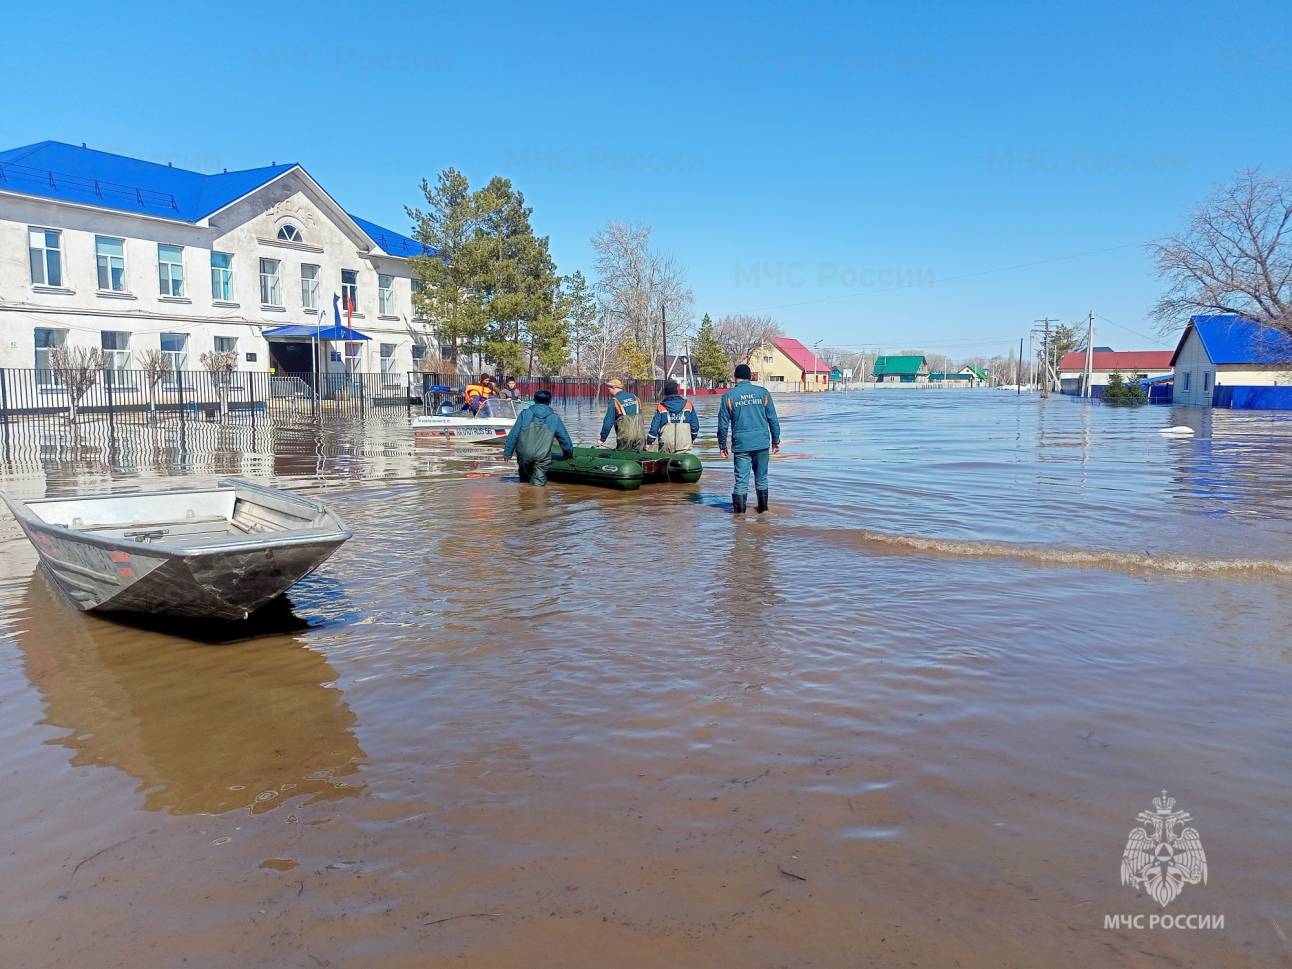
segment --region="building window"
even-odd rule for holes
[[[360,341],[347,341],[344,345],[346,371],[352,374],[358,371],[359,356],[361,347]]]
[[[130,333],[122,331],[101,331],[101,339],[100,343],[104,358],[104,370],[116,371],[115,382],[120,383],[124,382],[125,371],[129,370],[131,358],[130,347]]]
[[[260,298],[262,304],[272,306],[281,306],[281,261],[273,259],[261,258],[259,262],[260,276]]]
[[[1181,387],[1182,391],[1187,392],[1190,390],[1190,384],[1191,372],[1183,372],[1181,375],[1182,381],[1182,385]]]
[[[95,236],[98,283],[99,291],[126,293],[124,239],[112,237]]]
[[[160,338],[160,349],[167,358],[170,364],[168,378],[168,382],[173,382],[175,374],[186,369],[187,363],[187,356],[188,334],[182,333],[161,333]]]
[[[303,309],[319,310],[319,265],[301,264],[301,297]]]
[[[295,225],[288,223],[279,228],[277,235],[278,240],[288,242],[298,243],[302,241],[301,235],[298,229]]]
[[[211,265],[212,299],[216,301],[233,302],[233,259],[232,254],[213,251],[211,255]]]
[[[61,231],[42,228],[29,228],[29,249],[31,276],[31,282],[35,285],[44,285],[54,287],[62,287],[61,240]]]
[[[380,353],[381,371],[384,376],[393,376],[395,372],[395,351],[396,347],[394,344],[382,343],[380,346]]]
[[[1206,392],[1211,390],[1211,385],[1212,375],[1210,371],[1205,371],[1203,377],[1203,385],[1202,390]]]
[[[379,288],[379,315],[395,315],[394,281],[391,275],[378,274]]]
[[[414,369],[420,369],[421,362],[426,352],[427,348],[425,344],[420,342],[414,342],[411,349],[411,352]]]
[[[37,384],[43,386],[53,386],[57,384],[57,380],[53,371],[50,356],[50,350],[64,346],[67,334],[67,330],[44,328],[35,328],[34,333],[35,343],[34,366],[37,372]]]
[[[216,336],[213,338],[214,344],[214,350],[217,352],[228,352],[237,353],[237,337]]]
[[[182,247],[171,245],[158,245],[158,256],[160,291],[161,295],[178,298],[184,296],[184,283],[182,257]]]
[[[358,312],[357,298],[358,294],[357,271],[341,269],[342,308],[350,307],[353,311]]]

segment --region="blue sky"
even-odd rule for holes
[[[1071,321],[1095,311],[1099,343],[1125,349],[1159,345],[1147,315],[1159,289],[1142,244],[1178,228],[1195,205],[1242,166],[1292,169],[1292,129],[1277,119],[1292,92],[1292,50],[1282,3],[1064,4],[989,3],[654,5],[617,9],[608,4],[364,5],[323,0],[299,11],[268,4],[185,5],[64,3],[22,7],[6,16],[9,84],[0,89],[3,147],[53,138],[206,171],[299,160],[345,207],[404,231],[403,204],[418,202],[418,180],[452,164],[477,182],[502,173],[523,190],[563,272],[590,268],[589,236],[609,220],[644,221],[687,268],[699,313],[766,312],[806,343],[939,350],[957,356],[1003,352],[1042,315]]]

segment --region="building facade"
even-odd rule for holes
[[[773,391],[782,392],[822,392],[830,389],[830,366],[818,357],[798,340],[785,337],[778,337],[763,344],[751,355],[750,364],[756,381]]]
[[[1173,403],[1244,408],[1292,409],[1292,338],[1253,321],[1232,315],[1194,316],[1185,329],[1171,359],[1174,374]]]
[[[50,383],[49,354],[57,346],[91,346],[103,349],[108,368],[123,372],[137,369],[146,350],[161,350],[173,370],[201,370],[201,355],[208,350],[235,351],[238,369],[302,375],[311,383],[318,373],[378,372],[401,384],[424,353],[438,353],[431,326],[414,311],[412,258],[430,251],[410,238],[348,214],[300,165],[290,164],[209,176],[54,141],[0,153],[0,367],[34,370]],[[347,339],[317,340],[315,335],[333,326],[339,316]]]

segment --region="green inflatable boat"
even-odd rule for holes
[[[637,490],[642,484],[663,483],[694,483],[702,476],[702,463],[699,457],[689,452],[670,453],[623,451],[591,447],[575,447],[573,460],[554,459],[548,471],[549,480],[585,484],[622,490]],[[559,445],[555,445],[553,450],[559,453]]]

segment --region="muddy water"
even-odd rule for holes
[[[1292,421],[1279,416],[1104,408],[996,394],[893,391],[782,401],[786,452],[773,463],[773,514],[737,523],[722,511],[731,479],[708,438],[701,484],[623,494],[566,486],[522,490],[487,450],[446,454],[417,442],[401,421],[246,428],[143,429],[24,441],[5,470],[3,487],[27,495],[146,487],[240,473],[324,497],[352,524],[356,538],[257,626],[229,629],[126,625],[73,612],[49,589],[11,519],[0,520],[0,954],[4,967],[272,967],[1235,966],[1292,966],[1292,703]],[[1224,930],[1104,929],[1104,917],[1164,911],[1118,878],[1127,833],[1163,787],[1192,815],[1208,856],[1208,884],[1186,887],[1165,913],[1224,915]],[[600,415],[569,410],[576,437],[590,440]],[[1162,438],[1159,426],[1192,423],[1193,439]]]

